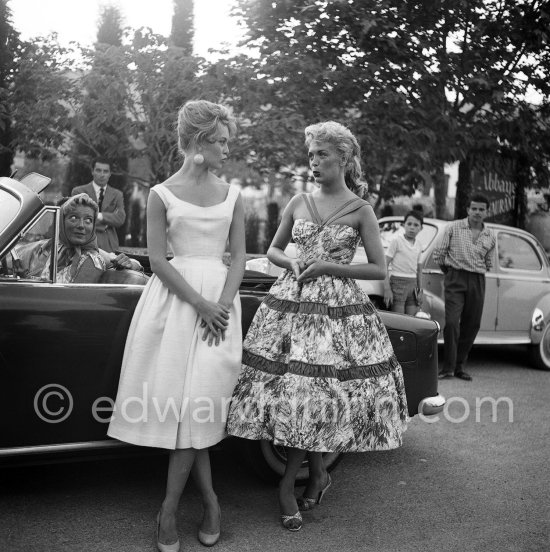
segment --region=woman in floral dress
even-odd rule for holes
[[[267,255],[271,262],[285,269],[256,313],[244,343],[242,372],[234,392],[228,419],[228,434],[249,439],[265,439],[286,447],[288,454],[286,470],[278,488],[282,526],[295,532],[303,526],[300,510],[309,510],[319,502],[332,482],[322,462],[322,453],[383,450],[399,447],[408,419],[403,377],[384,326],[372,304],[356,283],[356,279],[385,279],[385,260],[376,218],[370,204],[359,197],[362,193],[359,144],[352,133],[341,124],[330,121],[306,127],[305,132],[310,166],[319,189],[314,192],[296,196],[289,202]],[[297,500],[293,492],[297,472],[309,452],[310,478],[303,496]],[[369,263],[350,265],[360,239],[363,243]],[[296,243],[297,259],[288,258],[283,251],[292,237]]]

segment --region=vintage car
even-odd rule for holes
[[[533,364],[538,368],[550,370],[550,265],[548,256],[540,243],[532,234],[520,229],[493,223],[486,224],[496,234],[496,246],[493,257],[493,267],[486,277],[486,293],[480,330],[475,341],[476,345],[513,344],[523,344],[528,346]],[[443,282],[444,277],[439,267],[433,260],[433,249],[448,221],[427,218],[417,238],[422,243],[424,302],[422,310],[439,323],[441,330],[439,342],[443,341],[442,332],[445,322]],[[381,217],[379,224],[382,242],[385,249],[398,232],[402,231],[402,217]],[[359,281],[360,286],[380,309],[385,308],[383,301],[383,284],[379,281]],[[265,257],[248,261],[247,268],[257,270],[276,275],[280,269],[270,264]],[[352,263],[365,262],[366,258],[363,247],[359,246]],[[286,254],[296,255],[291,243]]]
[[[117,388],[124,345],[132,314],[147,278],[133,271],[106,270],[101,282],[92,284],[57,284],[55,270],[51,270],[48,278],[39,279],[23,278],[14,271],[13,248],[19,244],[49,237],[55,241],[51,251],[57,250],[60,207],[44,204],[39,194],[48,179],[31,174],[21,182],[0,177],[0,371],[2,378],[0,409],[0,464],[48,461],[75,456],[100,454],[132,447],[106,437],[106,432]],[[410,414],[430,415],[442,411],[444,399],[437,390],[437,322],[383,312],[383,319],[398,358],[403,368]],[[285,463],[285,449],[263,442],[234,440],[259,472],[274,474],[283,473]],[[247,273],[241,288],[242,323],[244,332],[275,278],[257,273]],[[327,466],[334,467],[340,455],[333,453],[325,455]],[[303,466],[298,478],[307,477],[307,465]]]

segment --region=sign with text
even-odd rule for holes
[[[516,189],[516,184],[510,176],[492,171],[484,172],[472,170],[472,192],[484,194],[490,200],[490,213],[486,220],[498,223],[510,225],[515,225]]]

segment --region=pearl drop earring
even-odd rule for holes
[[[196,153],[193,158],[193,162],[198,165],[204,163],[204,156],[200,153]]]

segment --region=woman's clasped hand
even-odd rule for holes
[[[310,282],[316,278],[329,273],[330,263],[321,259],[312,259],[305,261],[298,259],[293,259],[290,263],[290,268],[299,283],[305,283]]]
[[[202,320],[201,327],[205,328],[202,339],[204,341],[208,340],[209,347],[213,344],[217,346],[220,342],[225,340],[225,332],[227,328],[230,314],[230,306],[226,306],[221,304],[206,300],[202,300],[201,304],[197,305],[197,310]]]
[[[328,262],[321,259],[312,259],[303,263],[304,267],[301,272],[297,277],[297,280],[302,283],[309,282],[323,275],[329,274],[330,267],[331,263]]]

